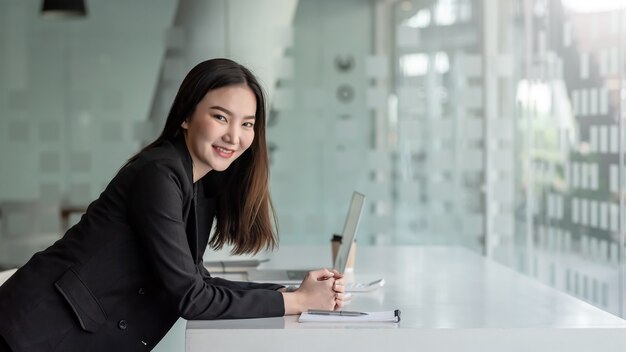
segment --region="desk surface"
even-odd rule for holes
[[[260,350],[275,350],[277,340],[286,341],[295,338],[335,335],[336,341],[341,342],[341,332],[347,332],[345,341],[351,348],[363,343],[363,349],[374,343],[388,341],[391,334],[407,335],[409,340],[430,341],[428,337],[439,336],[441,328],[456,330],[457,334],[435,339],[440,347],[462,343],[464,333],[471,342],[486,344],[480,348],[500,346],[495,341],[502,340],[508,350],[515,349],[510,343],[517,340],[502,331],[508,331],[518,338],[518,344],[531,339],[538,341],[559,337],[559,341],[572,344],[571,351],[583,350],[587,338],[591,344],[599,338],[619,341],[624,347],[626,321],[465,249],[454,247],[369,247],[359,246],[357,250],[355,272],[347,277],[361,283],[382,277],[387,281],[384,287],[369,293],[354,293],[352,301],[344,308],[350,310],[377,311],[399,309],[403,312],[400,324],[345,324],[297,323],[297,316],[248,320],[188,321],[186,331],[187,350],[192,351],[206,343],[216,344],[215,339],[227,338],[232,332],[246,330],[249,338],[256,342],[251,346]],[[330,262],[330,248],[323,246],[294,247],[283,246],[263,268],[305,268],[319,266]],[[580,329],[566,329],[562,328],[593,328],[594,334],[579,334]],[[267,341],[267,349],[261,348],[263,339]],[[547,329],[555,332],[546,336]]]

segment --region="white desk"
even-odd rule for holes
[[[321,349],[341,351],[379,351],[383,350],[406,351],[586,351],[626,351],[626,321],[467,250],[455,247],[370,247],[358,246],[354,279],[363,283],[383,276],[386,281],[385,287],[370,293],[354,294],[351,302],[344,309],[372,311],[401,309],[402,321],[397,324],[345,324],[297,323],[297,316],[260,319],[209,321],[188,321],[186,328],[186,351],[317,351]],[[282,246],[264,268],[306,268],[330,262],[330,247],[305,247]]]

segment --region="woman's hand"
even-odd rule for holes
[[[298,314],[309,309],[313,309],[334,310],[343,306],[344,294],[344,290],[343,275],[335,270],[322,269],[309,272],[302,282],[299,288],[293,292],[283,292],[285,308],[285,314]]]
[[[333,290],[336,294],[335,305],[334,309],[336,310],[340,309],[344,306],[345,302],[345,290],[343,274],[340,273],[334,269],[331,272],[335,275],[333,276],[334,282]]]

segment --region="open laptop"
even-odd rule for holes
[[[352,196],[345,222],[342,234],[342,242],[337,252],[333,268],[341,273],[345,272],[351,245],[356,237],[358,227],[364,205],[365,195],[355,191]],[[282,284],[300,284],[309,271],[319,269],[317,268],[307,270],[278,270],[253,270],[248,272],[248,280],[256,282],[272,282]],[[352,284],[350,287],[346,286],[346,290],[359,291],[368,291],[384,285],[384,280],[380,279],[368,284]]]

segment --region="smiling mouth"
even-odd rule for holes
[[[217,146],[213,146],[213,147],[217,152],[220,156],[225,157],[229,157],[233,155],[234,151],[229,149]]]

